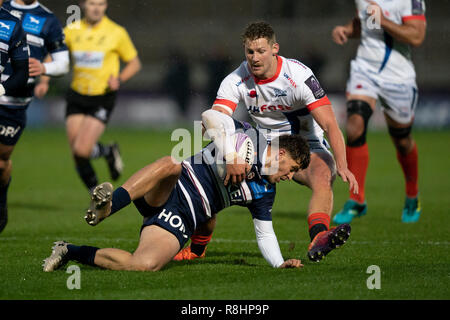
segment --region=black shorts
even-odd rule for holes
[[[92,96],[82,95],[78,93],[71,89],[69,89],[66,95],[66,100],[67,104],[66,111],[66,118],[73,114],[82,114],[89,115],[97,119],[106,124],[107,124],[109,120],[115,105],[116,97],[116,91],[107,93],[103,95]]]
[[[147,203],[143,197],[133,201],[134,204],[144,218],[143,224],[141,228],[141,232],[146,226],[157,225],[176,236],[180,244],[180,248],[183,248],[194,232],[195,228],[190,209],[185,198],[181,193],[177,186],[171,193],[167,202],[162,207],[153,207],[147,204]]]
[[[26,109],[14,109],[5,107],[0,105],[0,143],[5,145],[12,146],[16,145],[26,125]]]

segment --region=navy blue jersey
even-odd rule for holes
[[[10,12],[10,13],[21,21],[22,28],[26,35],[26,40],[30,49],[30,56],[42,62],[47,55],[68,49],[64,42],[64,35],[62,26],[56,16],[48,9],[38,2],[28,5],[20,5],[12,1],[5,1],[2,7]],[[20,97],[32,97],[34,88],[34,79],[30,79],[29,84]],[[2,77],[2,81],[12,73],[11,66],[7,65]],[[18,101],[13,101],[13,105],[17,105]],[[31,100],[27,99],[28,104]]]
[[[1,8],[0,13],[0,71],[3,76],[8,63],[9,59],[16,60],[27,60],[29,56],[28,53],[28,49],[27,45],[24,31],[23,31],[19,20],[15,17],[11,15],[8,11]]]
[[[248,207],[253,217],[262,220],[271,221],[271,210],[274,202],[276,190],[275,185],[268,182],[261,173],[263,162],[262,156],[268,145],[267,140],[257,130],[247,123],[234,120],[236,131],[244,133],[250,137],[253,143],[256,152],[252,167],[245,181],[238,185],[229,184],[225,186],[217,171],[216,163],[214,160],[215,154],[215,145],[211,143],[198,153],[182,162],[183,169],[180,179],[187,190],[197,214],[197,219],[204,220],[198,214],[200,211],[204,217],[209,217],[227,207],[233,205],[238,205]]]

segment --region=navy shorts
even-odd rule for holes
[[[183,248],[192,235],[195,229],[193,218],[188,204],[178,184],[176,186],[170,195],[168,201],[163,205],[159,207],[153,207],[148,204],[143,197],[133,201],[135,206],[144,218],[143,224],[141,228],[141,233],[144,227],[152,225],[157,225],[175,235],[180,243],[180,248]]]
[[[0,105],[0,143],[5,145],[12,146],[16,145],[26,125],[26,109],[16,109],[8,108],[4,106]]]
[[[116,92],[110,92],[103,95],[93,96],[88,96],[80,94],[71,89],[70,88],[66,95],[67,106],[66,109],[66,118],[73,114],[82,114],[89,115],[99,120],[105,124],[107,124],[112,114],[115,105],[116,97]]]

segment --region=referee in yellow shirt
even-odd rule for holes
[[[82,5],[84,16],[82,20],[69,25],[64,30],[67,46],[70,51],[73,68],[73,77],[70,88],[67,94],[66,125],[68,138],[78,173],[84,183],[91,192],[98,183],[96,174],[89,160],[104,157],[107,161],[112,180],[117,180],[121,173],[123,165],[117,144],[105,145],[98,141],[104,130],[114,108],[117,92],[121,84],[133,77],[141,68],[141,64],[134,46],[126,30],[109,19],[105,14],[107,7],[107,0],[83,0]],[[120,59],[125,63],[125,67],[120,71]]]

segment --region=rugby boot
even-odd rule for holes
[[[56,241],[53,246],[51,255],[43,261],[43,271],[47,272],[51,272],[65,265],[68,261],[66,257],[68,250],[67,245],[70,244],[65,241]]]
[[[95,187],[92,193],[90,205],[86,212],[85,219],[88,224],[92,226],[96,225],[110,215],[112,203],[113,186],[110,182],[105,182]]]
[[[120,176],[123,170],[123,162],[120,153],[119,147],[117,143],[114,143],[109,146],[110,150],[109,154],[105,157],[107,161],[111,177],[113,181],[116,181]]]
[[[308,256],[311,261],[319,262],[321,260],[332,250],[338,248],[344,244],[350,236],[351,228],[349,224],[342,224],[326,231],[322,231],[316,235],[310,244],[308,250]]]
[[[8,209],[6,205],[5,206],[0,208],[0,234],[6,226],[8,221]]]
[[[351,199],[350,199],[344,204],[344,208],[333,217],[333,223],[337,225],[339,225],[345,223],[351,223],[354,217],[360,217],[364,216],[367,212],[367,203],[360,204],[355,201]]]
[[[421,211],[420,201],[418,197],[414,198],[412,198],[406,197],[405,203],[402,215],[402,222],[405,223],[414,223],[418,221],[420,217]]]
[[[177,254],[173,259],[174,261],[191,260],[192,260],[205,257],[206,247],[202,254],[200,256],[191,251],[191,250],[190,246],[188,246],[177,253]]]

